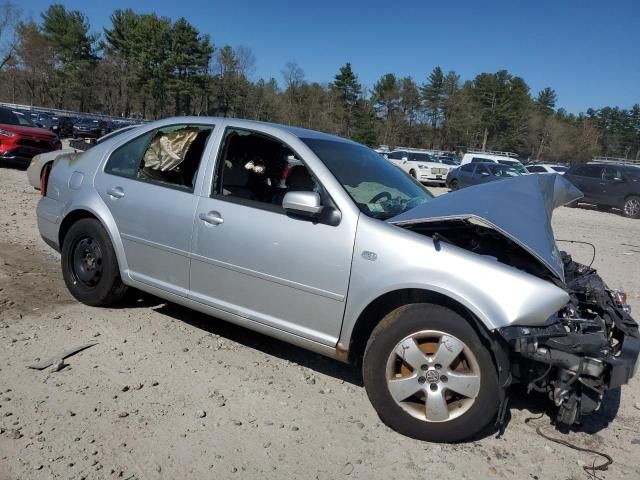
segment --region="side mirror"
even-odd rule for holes
[[[317,216],[322,212],[323,208],[320,202],[320,197],[318,193],[307,191],[294,191],[286,193],[283,199],[282,205],[285,210],[289,212],[301,215],[313,217]]]
[[[408,157],[402,157],[402,161],[406,161],[404,162],[408,161]]]

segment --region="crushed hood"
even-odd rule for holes
[[[503,234],[537,258],[553,275],[564,282],[564,272],[562,260],[555,241],[551,223],[552,213],[555,208],[569,203],[584,196],[582,192],[561,176],[556,174],[532,174],[497,182],[492,182],[453,192],[443,195],[388,220],[391,224],[404,225],[460,219],[474,221]]]

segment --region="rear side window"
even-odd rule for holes
[[[594,178],[601,178],[602,174],[602,167],[585,165],[577,168],[574,173],[575,175]]]
[[[541,173],[546,171],[544,167],[538,166],[529,166],[525,168],[531,173]]]
[[[194,125],[175,125],[150,132],[128,143],[114,152],[105,167],[105,172],[193,192],[196,177],[207,140],[212,130],[212,126]]]
[[[142,136],[135,139],[114,151],[108,161],[105,167],[105,172],[115,175],[133,178],[135,178],[137,173],[140,162],[149,144],[151,138],[155,133],[155,131],[151,131]]]
[[[401,159],[402,157],[400,152],[391,152],[388,156],[389,159]]]
[[[484,158],[477,157],[473,157],[471,161],[473,163],[483,162],[487,162],[491,161],[491,160]]]
[[[606,180],[622,179],[623,177],[622,173],[619,169],[611,167],[606,167],[604,170],[603,175],[603,179]]]

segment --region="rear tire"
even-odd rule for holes
[[[76,299],[89,306],[107,306],[115,304],[123,298],[127,289],[121,279],[117,259],[109,236],[100,222],[92,218],[83,218],[72,225],[64,238],[61,255],[62,272],[67,288]]]
[[[367,394],[380,419],[388,426],[402,434],[416,439],[434,442],[455,442],[469,439],[483,430],[496,417],[501,396],[496,370],[490,353],[467,320],[448,308],[432,304],[423,303],[403,306],[391,312],[376,326],[367,344],[363,362],[363,378]]]
[[[640,197],[636,196],[630,196],[625,199],[623,210],[626,217],[637,219],[640,218]]]

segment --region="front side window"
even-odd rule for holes
[[[354,143],[313,138],[300,138],[304,143],[319,157],[346,191],[363,213],[374,218],[387,219],[404,212],[418,205],[428,202],[434,197],[420,184],[401,170],[380,158],[375,152],[361,145]]]
[[[586,166],[581,168],[577,174],[585,177],[596,178],[602,178],[602,167],[594,166]]]
[[[200,125],[174,125],[149,132],[121,147],[112,154],[105,168],[105,172],[193,192],[196,177],[201,161],[205,146],[213,127]]]
[[[472,163],[468,163],[468,164],[463,165],[460,167],[459,167],[461,171],[467,172],[471,173],[474,169],[474,165]]]
[[[213,194],[229,200],[240,200],[254,207],[282,211],[282,203],[287,191],[314,191],[320,194],[320,187],[308,169],[294,151],[281,141],[259,133],[237,128],[227,128],[217,163]],[[381,162],[387,163],[382,157],[378,156]]]
[[[517,171],[520,175],[526,174],[528,173],[524,166],[520,163],[519,162],[505,161],[500,160],[497,162],[501,165],[502,165],[506,166],[513,170]],[[543,171],[547,171],[545,170],[543,169]]]
[[[490,171],[487,165],[477,165],[476,171],[475,174],[478,175],[486,174],[489,175],[490,173]]]

